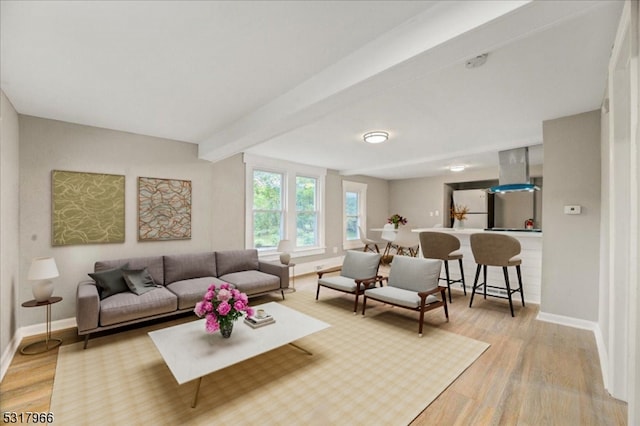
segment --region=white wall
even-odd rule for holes
[[[20,115],[20,276],[25,278],[32,258],[39,256],[54,256],[61,276],[54,280],[55,294],[65,299],[51,308],[53,320],[75,317],[75,293],[78,282],[87,278],[87,273],[92,271],[94,262],[103,259],[213,250],[212,217],[217,214],[212,187],[212,163],[197,159],[197,145],[27,116]],[[125,175],[125,242],[121,244],[98,244],[55,247],[51,246],[51,170],[60,170],[117,174]],[[137,242],[137,180],[139,176],[192,180],[192,238],[188,240],[161,242]],[[44,322],[44,310],[18,308],[20,327]],[[32,300],[30,286],[23,282],[19,287],[18,301]]]
[[[542,294],[540,312],[544,313],[565,316],[590,321],[598,321],[598,297],[600,226],[600,110],[543,122],[544,153],[543,232]],[[563,207],[567,205],[580,205],[583,212],[579,215],[565,215]]]
[[[19,278],[19,255],[18,251],[19,241],[19,125],[17,113],[4,93],[0,90],[0,237],[0,352],[4,361],[10,342],[18,327],[17,323]]]

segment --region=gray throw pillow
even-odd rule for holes
[[[138,295],[141,295],[155,288],[156,284],[150,274],[146,268],[142,269],[138,269],[134,270],[125,269],[121,270],[129,290]]]
[[[108,269],[103,271],[91,273],[88,274],[91,278],[95,280],[100,291],[99,292],[100,298],[103,299],[115,294],[127,291],[129,291],[129,288],[124,280],[122,271],[124,268],[128,268],[129,264],[126,263],[119,268]]]

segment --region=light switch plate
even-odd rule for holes
[[[565,206],[564,207],[564,214],[575,215],[581,214],[581,206],[579,205],[567,205]]]

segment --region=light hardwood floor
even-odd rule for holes
[[[443,322],[441,314],[426,314],[426,324],[489,343],[491,347],[413,421],[411,425],[626,425],[627,405],[611,397],[604,390],[594,337],[591,332],[537,321],[538,306],[516,307],[516,318],[511,318],[506,300],[475,298],[473,308],[468,307],[469,295],[465,296],[460,292],[454,292],[453,302],[450,306],[450,323]],[[44,354],[30,356],[16,354],[0,386],[0,407],[2,411],[32,412],[48,412],[57,359],[57,349]],[[79,341],[74,328],[53,333],[67,344]],[[315,289],[316,276],[296,277],[296,288]],[[416,371],[428,380],[430,369],[447,367],[445,365],[425,366],[423,371]],[[36,338],[23,340],[23,346]]]

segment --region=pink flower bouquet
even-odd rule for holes
[[[214,283],[209,287],[202,300],[195,305],[194,312],[198,317],[206,317],[206,323],[205,328],[208,333],[213,333],[226,326],[231,326],[235,320],[241,317],[243,313],[249,316],[253,315],[253,310],[248,304],[248,296],[227,284],[223,282],[218,290]]]

